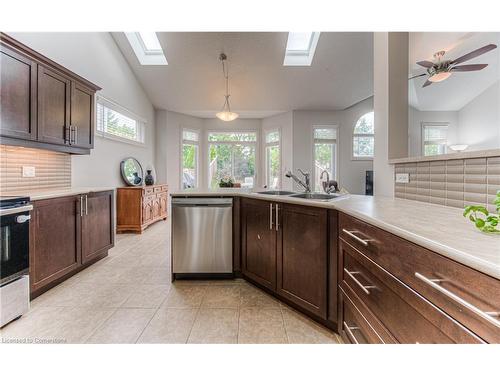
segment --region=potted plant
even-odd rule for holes
[[[496,207],[496,213],[490,213],[486,207],[477,205],[470,205],[465,207],[464,210],[463,216],[468,218],[475,224],[476,228],[485,233],[500,233],[500,229],[498,226],[500,219],[500,190],[496,192],[496,197],[493,203]]]

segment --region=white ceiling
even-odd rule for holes
[[[463,63],[463,65],[468,64],[486,63],[490,65],[481,71],[473,72],[463,72],[455,73],[445,81],[433,84],[425,88],[421,88],[427,77],[422,77],[414,79],[409,82],[409,101],[412,106],[423,111],[458,111],[493,84],[500,79],[500,49],[498,48],[481,56]],[[452,60],[483,46],[492,43],[500,45],[500,33],[442,33],[421,32],[417,33],[410,33],[409,42],[409,76],[425,73],[425,69],[416,65],[417,61],[426,60],[433,61],[433,53],[442,50],[446,51],[445,58]]]
[[[283,66],[284,57],[288,33],[266,32],[217,33],[211,32],[181,33],[158,32],[158,36],[168,61],[168,66],[141,66],[123,33],[112,33],[113,37],[156,108],[170,110],[202,117],[213,117],[222,107],[224,100],[224,81],[218,56],[222,51],[228,55],[230,80],[231,105],[233,110],[239,112],[241,117],[260,118],[286,111],[298,109],[318,110],[343,109],[373,95],[373,33],[321,33],[312,66]]]

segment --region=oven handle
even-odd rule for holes
[[[29,211],[33,210],[33,206],[31,205],[23,205],[25,206],[11,208],[3,209],[0,210],[0,216],[12,215],[12,214]]]

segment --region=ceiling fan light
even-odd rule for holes
[[[232,121],[238,118],[239,116],[237,113],[233,112],[225,111],[221,111],[223,112],[218,112],[216,115],[216,117],[223,121],[230,122],[228,121]]]
[[[451,76],[451,73],[449,72],[440,72],[428,78],[430,82],[441,82],[445,80]]]

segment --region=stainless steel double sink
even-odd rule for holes
[[[287,196],[295,198],[307,199],[318,200],[330,200],[339,197],[339,194],[308,193],[297,193],[289,191],[274,190],[272,191],[266,191],[258,192],[256,193],[266,195],[283,196]]]

